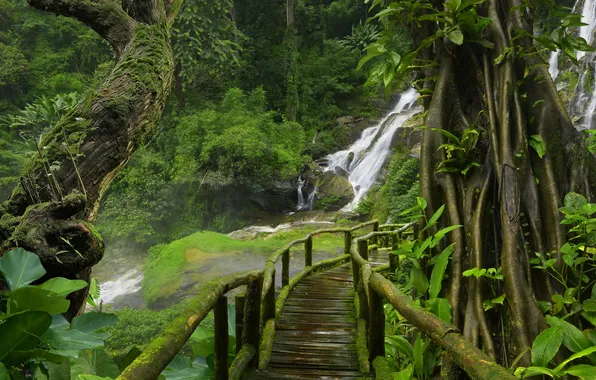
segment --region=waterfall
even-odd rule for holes
[[[354,188],[355,196],[351,203],[344,207],[343,211],[352,211],[375,183],[383,166],[391,152],[391,142],[396,131],[401,125],[419,109],[412,108],[417,98],[417,92],[412,88],[403,93],[395,107],[375,126],[365,129],[359,139],[347,149],[327,156],[328,165],[326,170],[341,169],[349,174],[348,179]]]
[[[554,81],[555,81],[559,74],[558,63],[558,59],[560,54],[560,50],[557,49],[556,51],[552,52],[551,53],[549,60],[549,72],[553,80]]]
[[[596,26],[596,0],[585,0],[582,10],[582,20],[586,25],[581,26],[579,29],[579,36],[585,39],[588,44],[592,44],[594,37],[594,33]],[[583,52],[578,52],[577,58],[579,59],[583,57],[587,53]]]
[[[306,204],[306,210],[312,210],[314,198],[317,192],[317,187],[315,186],[313,190],[309,195]]]
[[[302,178],[302,176],[300,176],[297,182],[297,197],[298,195],[297,202],[297,211],[303,210],[305,208],[306,204],[304,200],[303,188],[305,184],[305,182]]]
[[[593,52],[578,52],[577,57],[580,61],[580,74],[574,98],[570,103],[569,110],[571,115],[580,120],[580,122],[575,124],[578,129],[591,129],[594,123],[592,119],[596,116],[596,89],[588,89],[588,82],[594,82],[588,78],[593,77],[596,72],[596,54]],[[580,27],[578,32],[578,36],[584,38],[591,46],[594,42],[594,33],[596,30],[596,0],[586,0],[583,4],[581,12],[581,21],[587,24]],[[574,6],[572,12],[577,10],[581,0],[578,0]],[[552,70],[552,65],[549,70]]]

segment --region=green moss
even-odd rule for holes
[[[273,344],[274,344],[275,332],[275,327],[276,323],[275,319],[270,319],[272,320],[267,321],[263,330],[259,351],[259,369],[267,368],[271,357]]]
[[[189,270],[203,268],[206,260],[216,257],[232,256],[249,253],[254,255],[254,260],[261,262],[264,267],[267,256],[291,241],[302,238],[317,228],[314,227],[306,227],[271,235],[262,236],[250,241],[241,241],[233,239],[226,235],[214,232],[199,232],[165,245],[159,245],[151,248],[144,269],[143,294],[146,301],[150,306],[157,298],[170,296],[178,291],[183,279],[184,272]],[[314,238],[313,245],[313,252],[335,252],[344,245],[343,234],[323,234]],[[204,269],[200,269],[203,277],[207,276],[216,277],[219,273],[204,273]],[[301,247],[294,250],[303,249]]]
[[[367,346],[367,336],[366,321],[363,319],[358,319],[357,335],[356,340],[356,349],[358,354],[358,358],[360,365],[360,372],[370,372],[369,356],[369,352]]]
[[[375,379],[382,380],[392,380],[393,376],[388,364],[387,359],[381,356],[377,356],[373,361],[373,366],[375,373]]]

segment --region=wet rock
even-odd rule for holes
[[[336,119],[336,120],[339,125],[342,125],[354,123],[356,120],[356,118],[352,116],[344,116],[342,117]]]
[[[345,168],[338,166],[336,166],[334,170],[336,174],[343,177],[344,178],[348,179],[349,177],[349,173]]]
[[[351,201],[355,195],[351,183],[345,178],[332,172],[325,172],[318,175],[317,188],[318,189],[316,199],[319,200],[326,198],[327,202],[326,201],[327,210],[332,211],[340,209]],[[334,199],[335,200],[330,202],[328,201]]]

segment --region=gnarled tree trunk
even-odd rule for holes
[[[432,47],[422,51],[422,57],[439,63],[436,67],[420,73],[425,87],[432,90],[432,95],[425,100],[426,124],[429,128],[440,128],[461,137],[465,129],[473,127],[480,133],[478,142],[468,159],[480,164],[464,174],[457,172],[437,172],[438,167],[447,157],[440,145],[449,141],[442,134],[429,130],[424,130],[421,154],[420,193],[428,202],[428,218],[444,203],[446,207],[442,225],[464,225],[449,235],[450,243],[456,243],[450,266],[448,297],[453,308],[453,323],[462,329],[465,336],[502,364],[509,365],[517,355],[523,354],[517,365],[529,366],[532,340],[547,326],[538,304],[539,300],[550,300],[556,289],[547,274],[533,270],[528,260],[536,253],[558,252],[566,239],[566,233],[560,224],[561,216],[558,210],[566,193],[574,190],[593,200],[596,189],[594,158],[585,148],[584,139],[574,127],[548,72],[547,65],[536,51],[530,38],[519,38],[519,29],[532,33],[524,4],[517,0],[489,0],[480,7],[483,16],[491,18],[485,38],[494,44],[493,49],[469,42],[458,46],[446,40],[437,40]],[[462,271],[473,268],[499,268],[503,268],[503,291],[507,298],[501,314],[483,311],[483,300],[491,299],[483,279],[462,277]],[[423,21],[422,26],[412,24],[414,38],[419,42],[436,31],[437,23]],[[531,135],[540,135],[545,144],[547,152],[541,159],[535,151],[527,146]],[[506,57],[496,65],[495,58]]]
[[[96,217],[101,196],[141,142],[153,133],[155,123],[160,118],[172,83],[174,66],[169,37],[169,28],[181,4],[181,0],[123,0],[121,4],[113,0],[28,0],[30,5],[38,9],[78,19],[93,29],[111,44],[116,56],[116,64],[107,80],[74,111],[62,119],[41,142],[39,152],[27,165],[10,199],[0,206],[0,254],[13,247],[22,247],[38,254],[50,277],[62,277],[89,279],[91,267],[102,259],[104,248],[101,238],[90,224]],[[86,290],[71,295],[71,306],[67,316],[71,318],[84,306]]]

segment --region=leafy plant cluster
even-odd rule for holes
[[[106,197],[99,219],[99,229],[107,239],[131,238],[140,243],[152,243],[173,240],[201,229],[228,230],[244,225],[246,219],[257,217],[259,206],[248,201],[251,195],[257,194],[271,187],[275,181],[298,174],[305,162],[302,155],[305,143],[305,134],[300,124],[275,121],[275,113],[267,111],[264,91],[259,88],[247,94],[234,88],[229,90],[219,105],[178,115],[168,115],[162,122],[163,133],[150,145],[137,153],[130,165],[114,183]]]
[[[423,240],[404,241],[393,254],[398,255],[400,259],[400,266],[396,271],[394,280],[402,290],[413,298],[414,303],[425,308],[445,322],[451,323],[451,305],[447,299],[440,297],[442,283],[453,249],[453,244],[445,247],[440,253],[436,252],[439,244],[449,232],[462,227],[457,225],[437,229],[435,233],[430,233],[431,229],[436,227],[439,220],[444,211],[445,206],[441,206],[430,219],[426,219],[424,211],[428,205],[423,198],[418,197],[416,205],[410,209],[404,211],[402,215],[411,215],[412,219],[424,219],[424,225],[422,232],[429,231],[428,237]],[[390,335],[386,336],[386,347],[391,359],[389,362],[396,374],[394,378],[403,379],[429,379],[434,373],[439,363],[440,350],[433,346],[428,338],[424,337],[395,311],[389,304],[386,308],[386,314],[392,326]]]
[[[117,315],[98,312],[99,291],[96,281],[91,285],[89,300],[95,310],[76,317],[70,323],[60,315],[68,309],[70,302],[66,297],[71,293],[86,288],[87,282],[80,280],[70,280],[63,278],[53,278],[37,285],[31,284],[39,281],[46,273],[37,255],[20,248],[4,253],[0,260],[0,271],[8,288],[0,297],[0,379],[44,379],[107,380],[116,378],[140,353],[139,349],[150,342],[181,310],[184,305],[180,305],[160,315],[153,331],[144,326],[148,312],[128,311],[117,313],[124,318],[120,321]],[[211,317],[192,334],[184,354],[178,354],[159,377],[164,380],[192,378],[209,378],[213,376],[214,337]],[[228,308],[229,353],[231,362],[235,356],[235,310],[232,304]]]
[[[110,335],[105,332],[107,327],[118,322],[116,315],[93,311],[74,318],[70,324],[60,315],[68,309],[70,302],[66,297],[71,293],[87,287],[87,282],[80,280],[70,280],[58,277],[50,279],[38,285],[31,284],[38,281],[46,274],[37,255],[19,248],[4,254],[0,259],[0,271],[9,290],[0,296],[0,380],[34,378],[39,379],[69,379],[86,380],[99,379],[105,376],[116,377],[120,372],[119,368],[104,351],[104,340]]]

